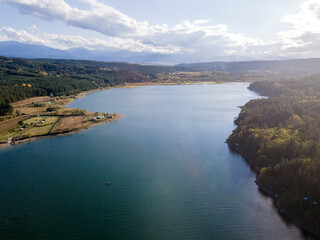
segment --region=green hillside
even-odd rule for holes
[[[304,79],[280,82],[264,82],[252,83],[249,88],[270,98],[266,99],[252,100],[245,105],[236,121],[237,127],[230,136],[227,141],[231,149],[241,154],[252,166],[258,172],[257,181],[260,187],[276,198],[282,212],[297,222],[303,223],[309,231],[320,234],[320,151],[320,75],[315,75]]]
[[[30,97],[51,95],[55,96],[64,95],[76,94],[80,92],[98,88],[118,85],[122,85],[126,83],[155,82],[159,80],[158,78],[159,74],[170,73],[185,69],[181,67],[173,67],[151,66],[123,63],[110,63],[90,61],[70,60],[28,59],[0,57],[0,102],[13,102]]]

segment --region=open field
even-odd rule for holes
[[[30,98],[20,101],[13,103],[12,104],[13,107],[25,106],[33,103],[43,103],[49,101],[53,99],[53,97],[45,96],[41,97],[34,97]]]
[[[45,113],[46,107],[39,107],[35,108],[37,107],[25,106],[19,106],[21,107],[17,107],[16,106],[15,111],[17,111],[21,114],[28,115],[32,115],[41,113]]]
[[[61,117],[53,116],[43,116],[27,118],[26,116],[22,116],[24,117],[17,118],[10,120],[9,120],[7,124],[1,123],[1,125],[5,125],[6,128],[1,128],[2,134],[0,134],[0,142],[7,142],[9,137],[10,138],[16,138],[29,137],[40,136],[49,134],[50,131],[54,125],[60,118]]]
[[[69,117],[64,117],[60,119],[60,120],[57,124],[52,130],[51,133],[58,133],[69,132],[71,131],[89,127],[91,125],[89,121],[88,123],[88,116],[67,116]]]
[[[46,135],[48,134],[53,126],[53,124],[48,124],[50,125],[47,125],[39,127],[32,127],[25,130],[22,134],[23,135],[30,137]]]
[[[56,123],[59,119],[59,117],[53,116],[37,116],[39,117],[35,117],[29,118],[23,121],[23,124],[32,125],[39,127],[40,127],[48,125],[52,125]]]

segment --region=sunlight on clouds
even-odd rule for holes
[[[113,37],[117,38],[117,43],[126,42],[134,42],[135,46],[139,46],[138,49],[152,49],[153,52],[178,52],[176,51],[186,52],[205,51],[210,49],[217,54],[222,54],[224,49],[233,50],[238,53],[246,49],[248,44],[261,45],[267,45],[262,40],[246,37],[240,34],[229,33],[226,25],[220,24],[214,25],[210,25],[208,20],[202,19],[192,21],[187,21],[171,26],[165,24],[161,25],[150,25],[147,21],[139,22],[132,18],[107,5],[95,0],[81,0],[90,6],[90,11],[71,7],[65,1],[61,0],[56,1],[50,0],[10,0],[3,0],[7,3],[18,8],[22,13],[45,19],[49,21],[56,20],[64,21],[66,24],[99,32],[109,37]]]
[[[68,35],[47,33],[41,30],[41,32],[34,24],[31,29],[32,33],[28,32],[24,30],[16,30],[12,28],[8,28],[4,27],[0,29],[0,41],[16,41],[25,43],[40,44],[59,49],[65,49],[77,47],[81,47],[89,49],[105,49],[109,48],[122,49],[129,50],[135,52],[140,52],[144,51],[147,52],[168,53],[166,54],[172,53],[179,52],[180,48],[175,46],[159,47],[144,44],[138,41],[131,39],[124,39],[112,37],[109,37],[107,41],[96,38],[86,38],[79,36]]]
[[[294,14],[287,15],[283,17],[282,21],[291,25],[292,29],[285,31],[279,32],[278,35],[282,43],[282,49],[291,53],[292,54],[300,53],[304,56],[310,56],[317,51],[319,53],[320,49],[319,45],[320,41],[320,2],[317,0],[310,0],[300,6],[299,12]]]
[[[70,6],[65,0],[1,0],[16,8],[23,14],[30,15],[50,22],[61,21],[68,25],[101,33],[108,37],[108,40],[58,34],[38,33],[33,35],[26,31],[3,28],[1,39],[12,39],[18,41],[43,44],[62,49],[71,47],[102,48],[114,48],[135,51],[146,51],[164,53],[194,53],[212,55],[245,55],[249,56],[286,55],[309,56],[313,50],[319,51],[320,31],[320,0],[310,0],[301,5],[298,12],[283,17],[282,21],[292,26],[288,30],[277,33],[278,41],[271,41],[254,38],[243,34],[230,32],[225,24],[212,24],[209,20],[201,19],[190,21],[186,21],[170,26],[166,24],[152,25],[146,21],[138,21],[112,7],[96,0],[80,0],[89,6],[85,10]]]
[[[24,30],[19,30],[17,31],[11,28],[2,27],[0,30],[0,34],[2,41],[9,41],[14,40],[16,41],[29,43],[33,44],[37,44],[46,45],[47,43],[46,41],[41,38],[30,34]]]

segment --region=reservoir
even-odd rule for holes
[[[41,139],[8,148],[0,149],[0,239],[127,239],[131,240],[158,239],[174,240],[245,239],[307,239],[296,226],[285,221],[278,213],[271,199],[261,194],[254,183],[255,174],[240,156],[229,151],[225,141],[235,127],[233,121],[240,111],[239,107],[252,99],[260,97],[248,90],[246,83],[226,83],[228,84],[152,86],[133,88],[119,88],[92,93],[71,103],[72,108],[84,108],[90,111],[115,112],[126,115],[126,117],[106,125],[100,125],[79,133],[65,136]],[[107,180],[110,184],[104,185]]]

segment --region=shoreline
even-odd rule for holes
[[[8,147],[13,146],[19,145],[24,143],[41,139],[54,137],[70,135],[84,131],[90,129],[90,128],[105,124],[109,124],[110,123],[121,119],[127,116],[119,114],[118,114],[117,115],[115,118],[110,119],[106,119],[106,120],[93,123],[91,124],[93,125],[81,128],[63,132],[51,133],[49,133],[45,135],[29,137],[24,139],[17,140],[15,143],[15,144],[4,143],[0,143],[0,149],[3,149]]]
[[[245,154],[241,152],[241,146],[239,145],[237,146],[231,143],[230,143],[227,138],[226,143],[227,143],[230,150],[235,153],[241,156],[255,174],[256,179],[255,182],[260,192],[273,199],[274,205],[280,215],[290,222],[294,224],[301,230],[302,234],[312,235],[311,236],[316,239],[320,239],[320,230],[318,229],[314,229],[311,225],[307,224],[297,216],[285,208],[280,206],[278,199],[278,194],[274,192],[266,187],[263,186],[257,179],[258,175],[260,171],[259,169],[254,163],[250,157]],[[264,97],[257,92],[253,91],[248,88],[249,90],[254,92],[258,94],[259,96]],[[237,126],[238,128],[237,124],[233,123]]]
[[[298,227],[299,227],[303,234],[307,233],[309,235],[316,238],[317,240],[320,236],[320,232],[315,230],[310,226],[305,223],[298,217],[286,209],[280,206],[278,201],[277,194],[272,191],[269,189],[263,186],[256,180],[255,182],[261,192],[273,199],[274,203],[274,205],[277,209],[280,215],[284,217],[288,220],[293,223]]]
[[[235,153],[240,155],[249,166],[251,170],[255,173],[256,177],[255,183],[258,187],[258,190],[263,194],[264,194],[272,199],[274,203],[274,205],[280,215],[290,222],[294,224],[301,230],[302,234],[306,234],[311,236],[315,238],[316,239],[320,239],[320,231],[314,229],[309,225],[303,222],[300,218],[279,205],[278,196],[276,193],[266,187],[263,186],[257,179],[259,172],[258,168],[252,163],[248,157],[241,153],[240,149],[237,148],[228,143],[227,143],[230,150]]]
[[[147,86],[183,85],[200,84],[222,84],[226,82],[217,82],[211,81],[209,82],[186,82],[176,83],[172,82],[162,83],[155,82],[135,83],[131,83],[124,85],[118,85],[109,87],[101,88],[94,89],[82,92],[73,96],[66,101],[62,103],[62,108],[69,108],[66,106],[76,99],[82,98],[89,94],[100,91],[121,88],[131,88]],[[0,149],[12,146],[39,139],[53,137],[57,136],[70,135],[90,128],[96,126],[109,123],[120,119],[126,116],[118,114],[115,118],[105,120],[101,120],[93,123],[89,126],[81,127],[67,131],[54,133],[51,132],[52,128],[47,134],[41,135],[28,137],[14,140],[14,144],[7,142],[0,142]],[[37,103],[41,103],[51,101],[56,99],[57,97],[44,96],[40,97],[34,97],[25,99],[17,102],[11,103],[14,108],[17,108],[30,105],[31,102]],[[41,115],[41,112],[25,115],[27,119],[33,115]],[[4,122],[16,119],[18,117],[13,117],[15,118],[10,118],[4,121]],[[60,120],[59,120],[54,124],[57,125]]]
[[[235,83],[252,83],[250,82],[243,81],[235,82],[237,81],[223,82],[210,81],[206,82],[198,82],[190,81],[188,82],[182,82],[178,83],[170,82],[164,83],[159,82],[154,82],[134,83],[129,83],[125,85],[119,85],[108,87],[94,89],[82,92],[76,95],[75,94],[75,99],[81,98],[87,95],[88,94],[100,91],[107,90],[122,88],[132,88],[148,86],[164,86],[183,85],[202,84],[204,85],[209,84],[216,84]]]

